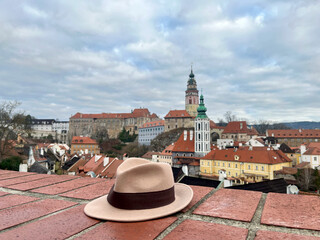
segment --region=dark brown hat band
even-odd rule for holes
[[[131,210],[138,210],[155,208],[160,207],[167,205],[171,203],[175,200],[174,186],[168,189],[160,191],[155,192],[133,193],[120,193],[113,190],[115,186],[113,186],[110,191],[107,197],[107,201],[114,207],[122,209]]]

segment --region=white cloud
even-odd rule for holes
[[[242,1],[236,2],[224,1],[219,4],[211,1],[200,1],[196,4],[191,1],[146,1],[142,0],[126,1],[56,1],[52,2],[26,1],[15,6],[8,0],[0,2],[0,94],[3,99],[16,99],[22,102],[27,112],[37,117],[66,119],[76,112],[127,112],[136,107],[146,107],[162,116],[172,109],[184,109],[184,93],[192,61],[199,89],[203,88],[209,116],[216,120],[223,117],[224,112],[233,111],[240,117],[252,120],[259,119],[278,120],[318,120],[320,116],[318,104],[319,100],[320,48],[318,43],[320,35],[320,3],[313,1]]]

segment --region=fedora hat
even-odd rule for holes
[[[178,183],[174,183],[171,167],[166,163],[156,163],[140,158],[131,158],[124,161],[117,169],[115,182],[108,195],[100,197],[88,203],[84,209],[85,214],[91,217],[99,219],[123,222],[130,222],[143,221],[158,218],[172,214],[181,210],[187,206],[191,202],[193,195],[192,189],[187,185]]]

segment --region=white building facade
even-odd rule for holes
[[[206,155],[206,154],[210,152],[210,121],[206,114],[206,108],[204,105],[204,99],[202,94],[200,97],[200,102],[199,106],[197,110],[198,114],[195,120],[195,156],[198,157],[202,157]]]

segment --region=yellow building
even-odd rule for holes
[[[200,174],[204,176],[215,177],[219,177],[219,170],[225,170],[228,180],[232,180],[236,183],[242,183],[257,182],[265,180],[270,180],[274,179],[274,171],[280,170],[284,167],[292,167],[292,161],[281,151],[263,147],[259,147],[255,148],[251,147],[243,147],[238,149],[221,149],[215,148],[207,155],[200,159]]]

